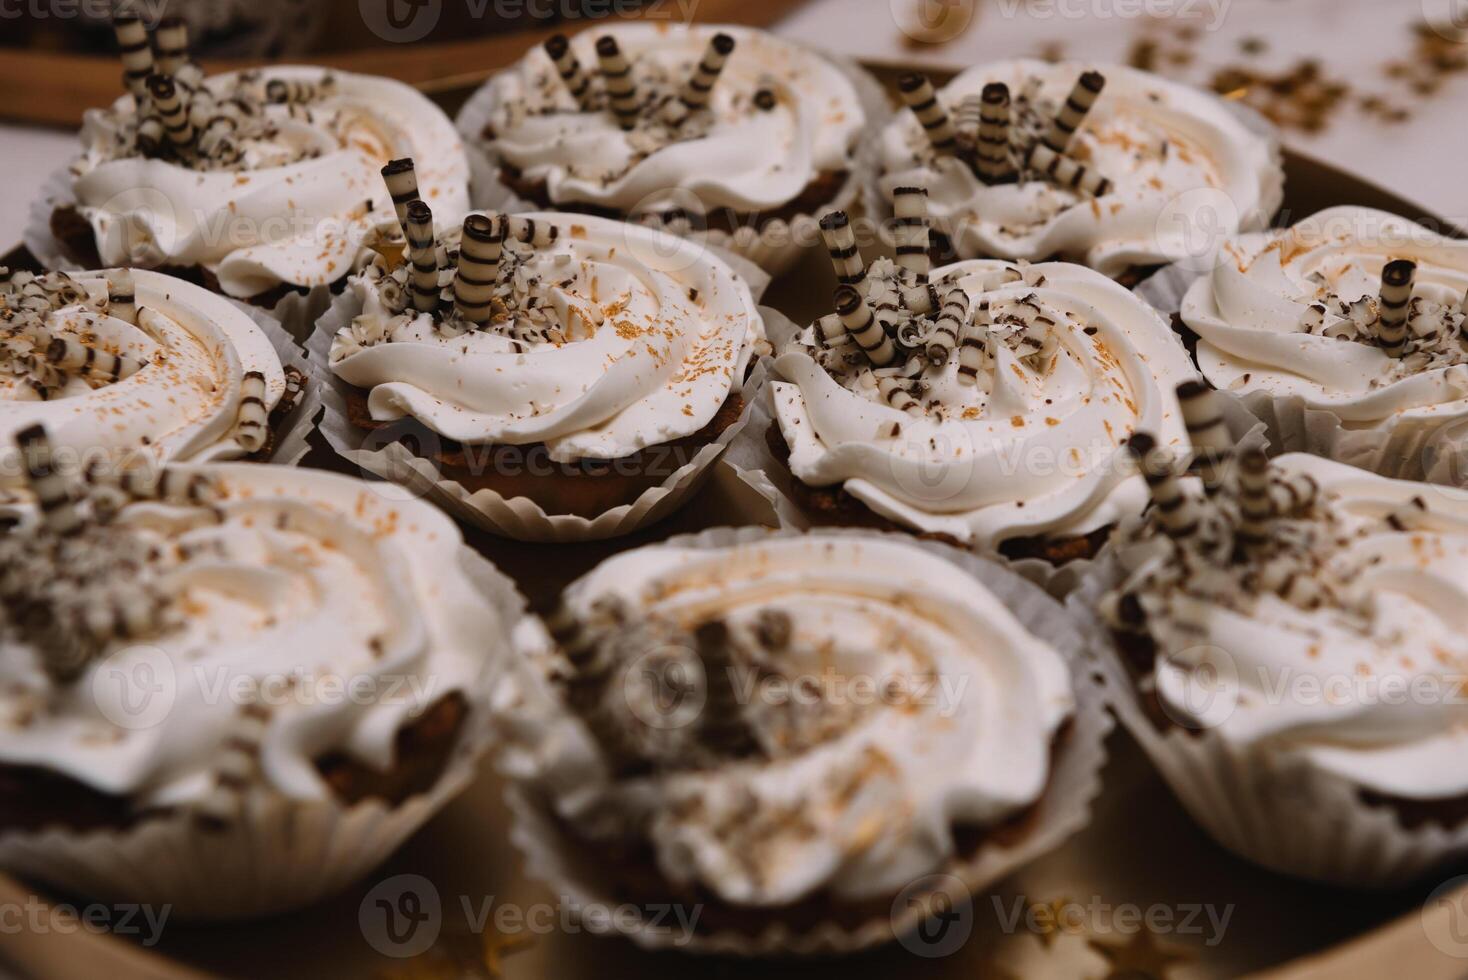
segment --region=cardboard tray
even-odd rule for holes
[[[508,977],[678,977],[691,971],[724,977],[876,978],[911,972],[930,978],[1167,977],[1377,978],[1392,972],[1422,980],[1463,977],[1468,966],[1468,878],[1438,889],[1468,866],[1398,893],[1358,894],[1302,883],[1261,870],[1221,850],[1194,826],[1123,731],[1112,735],[1104,791],[1091,826],[1063,848],[1025,868],[991,895],[976,896],[968,915],[969,939],[957,952],[942,958],[921,958],[899,945],[844,959],[759,963],[644,953],[625,940],[601,938],[579,931],[487,930],[499,974]],[[60,913],[0,917],[0,961],[37,977],[182,978],[205,976],[291,978],[496,975],[486,962],[479,973],[429,973],[422,963],[384,957],[373,949],[360,920],[372,888],[398,875],[420,875],[431,881],[443,904],[442,943],[461,950],[479,948],[472,912],[488,901],[522,909],[555,907],[555,896],[522,875],[520,858],[508,841],[502,782],[486,765],[482,778],[369,879],[319,907],[273,920],[222,927],[168,924],[152,949],[132,937],[91,933]],[[560,589],[610,554],[705,527],[768,522],[768,509],[722,468],[691,506],[662,525],[621,541],[575,546],[524,545],[466,530],[469,543],[517,580],[537,610],[549,609]],[[1416,219],[1431,218],[1410,203],[1317,161],[1289,153],[1285,216],[1290,223],[1327,206],[1357,203]],[[1115,920],[1103,936],[1046,929],[1044,916],[1005,932],[1016,908],[1074,902],[1105,925],[1104,907],[1166,910],[1175,927],[1128,933]],[[774,285],[766,300],[800,322],[822,313],[831,269],[819,250],[812,250],[799,267]],[[25,884],[0,877],[0,910],[24,909],[46,900]],[[305,465],[351,471],[318,437]],[[30,258],[18,248],[0,262],[23,268]],[[1229,918],[1220,939],[1205,913]],[[441,97],[452,108],[468,91],[449,91]]]

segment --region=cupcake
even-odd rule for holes
[[[154,470],[168,462],[230,460],[289,460],[305,448],[296,426],[314,412],[315,395],[307,396],[304,363],[278,325],[206,290],[156,272],[115,269],[97,272],[43,274],[0,271],[0,406],[0,491],[18,486],[24,473],[11,446],[15,433],[39,423],[49,428],[64,465],[71,469],[99,468],[114,475],[129,470]]]
[[[465,108],[458,122],[466,140],[484,154],[483,180],[476,172],[475,202],[490,207],[569,211],[667,226],[730,248],[776,275],[817,239],[813,215],[852,203],[860,188],[856,150],[871,113],[881,111],[880,87],[857,70],[764,32],[728,26],[625,24],[579,34],[573,41],[559,35],[492,80]]]
[[[1015,558],[1040,558],[1052,566],[1093,556],[1118,518],[1141,512],[1147,498],[1144,484],[1116,461],[1125,439],[1139,427],[1179,440],[1183,434],[1172,387],[1193,371],[1180,342],[1151,308],[1102,274],[1077,265],[969,261],[929,271],[923,189],[903,188],[899,196],[898,257],[863,264],[844,213],[823,221],[839,280],[832,313],[804,328],[770,329],[776,352],[771,386],[774,421],[767,433],[775,473],[789,467],[788,493],[807,523],[904,529]]]
[[[186,31],[176,22],[155,37],[156,57],[139,20],[120,18],[117,27],[131,93],[107,109],[88,112],[82,131],[83,152],[50,206],[49,232],[31,249],[46,262],[68,266],[129,265],[160,269],[269,309],[288,296],[321,287],[338,287],[364,263],[380,227],[391,228],[394,210],[377,174],[393,158],[412,155],[424,163],[416,175],[423,194],[446,220],[458,221],[467,210],[468,158],[450,121],[425,97],[396,81],[316,68],[284,66],[208,77],[188,59]]]
[[[945,900],[962,902],[1086,824],[1108,723],[1072,670],[1084,641],[1056,603],[1010,572],[949,548],[890,535],[842,532],[782,536],[754,529],[711,531],[615,556],[569,588],[550,627],[558,642],[543,654],[518,661],[495,701],[518,844],[528,852],[528,871],[581,902],[614,901],[645,916],[613,925],[640,943],[747,955],[850,950],[893,939]],[[676,925],[650,916],[670,907],[699,910],[696,921]]]
[[[924,76],[912,72],[900,79],[901,94],[912,111],[900,114],[881,134],[879,193],[889,214],[898,187],[928,186],[942,253],[958,257],[1077,261],[1133,286],[1158,266],[1197,257],[1198,238],[1265,228],[1282,202],[1283,174],[1277,141],[1243,122],[1240,115],[1211,95],[1129,68],[1012,59],[969,69],[938,93]]]
[[[684,499],[742,425],[758,379],[748,371],[757,345],[763,344],[763,321],[748,288],[728,267],[699,245],[660,232],[596,218],[561,214],[471,215],[463,225],[438,225],[426,204],[418,201],[407,214],[409,251],[403,259],[378,258],[358,276],[319,327],[312,346],[337,379],[327,434],[348,457],[381,475],[423,488],[467,519],[513,537],[606,537],[659,518]]]
[[[168,468],[155,481],[70,480],[55,466],[54,449],[39,425],[17,436],[34,505],[19,508],[20,523],[0,535],[0,720],[0,866],[93,899],[167,906],[183,918],[224,919],[275,913],[324,897],[369,871],[470,780],[487,738],[487,688],[516,631],[534,636],[510,585],[465,548],[452,522],[423,502],[392,499],[354,479],[295,468],[235,465]]]
[[[1468,851],[1468,772],[1461,692],[1468,651],[1462,630],[1459,564],[1468,558],[1468,495],[1385,478],[1314,456],[1290,453],[1270,461],[1258,447],[1235,453],[1219,421],[1220,396],[1196,383],[1185,389],[1195,450],[1180,460],[1145,432],[1134,435],[1129,446],[1152,490],[1154,508],[1118,534],[1114,549],[1072,599],[1099,612],[1117,641],[1107,664],[1110,692],[1124,721],[1195,819],[1224,846],[1261,865],[1295,875],[1355,886],[1400,885]]]
[[[1321,212],[1286,230],[1239,236],[1228,241],[1211,273],[1195,281],[1182,301],[1181,320],[1198,335],[1198,366],[1211,383],[1242,400],[1249,410],[1268,423],[1270,441],[1281,449],[1313,452],[1395,477],[1460,482],[1462,469],[1456,458],[1468,440],[1459,422],[1468,417],[1468,349],[1463,328],[1468,287],[1468,246],[1396,216],[1364,208],[1340,207]]]

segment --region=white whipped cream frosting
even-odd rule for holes
[[[25,473],[14,442],[16,432],[43,423],[61,459],[81,466],[97,458],[115,468],[153,467],[173,461],[203,462],[234,459],[247,455],[233,434],[241,403],[243,375],[258,371],[265,377],[267,413],[276,407],[285,393],[286,380],[278,354],[263,330],[241,308],[201,287],[154,272],[132,270],[140,322],[136,325],[80,304],[49,313],[46,324],[58,337],[96,337],[91,345],[148,362],[130,377],[95,387],[73,378],[58,397],[38,402],[13,376],[0,375],[0,488],[20,486]],[[73,274],[73,278],[99,303],[107,297],[106,271]]]
[[[117,160],[111,152],[117,128],[135,114],[132,98],[126,95],[107,111],[88,111],[82,132],[83,156],[74,166],[74,190],[81,213],[92,223],[101,258],[108,265],[205,267],[216,275],[226,294],[246,299],[284,284],[306,287],[331,284],[347,275],[369,255],[361,242],[370,229],[388,221],[396,229],[395,211],[379,170],[391,159],[413,157],[422,196],[442,223],[458,223],[468,211],[468,162],[465,149],[449,119],[428,99],[405,84],[383,78],[330,71],[336,84],[327,98],[311,103],[313,112],[331,123],[313,127],[297,121],[283,128],[283,141],[321,144],[317,157],[282,166],[268,163],[280,146],[246,146],[246,170],[202,172],[138,155]],[[261,70],[260,84],[276,79],[318,84],[328,70],[301,66],[277,66]],[[233,73],[208,78],[205,83],[220,93],[236,85],[239,75]]]
[[[644,836],[655,852],[659,869],[672,883],[705,886],[726,902],[756,906],[783,905],[823,892],[845,900],[889,895],[925,874],[940,871],[955,853],[954,825],[993,826],[1038,802],[1049,780],[1051,743],[1075,707],[1068,666],[1056,651],[1030,634],[985,586],[931,551],[890,537],[816,534],[715,547],[648,547],[610,559],[567,592],[567,606],[583,616],[597,599],[616,595],[629,603],[633,616],[651,615],[692,628],[721,617],[733,633],[755,629],[762,612],[789,615],[793,639],[774,667],[791,680],[835,676],[816,711],[831,717],[830,736],[784,754],[735,760],[706,769],[667,769],[644,775],[613,777],[585,724],[565,706],[545,678],[546,665],[527,661],[505,686],[500,704],[510,734],[503,763],[510,774],[545,793],[569,828],[593,838]],[[846,713],[860,700],[857,680],[933,678],[935,688]]]
[[[527,180],[544,181],[553,205],[586,204],[632,213],[687,206],[690,191],[705,208],[728,208],[742,214],[775,209],[792,201],[822,173],[848,171],[867,118],[851,80],[817,52],[756,30],[719,25],[621,24],[589,29],[572,38],[572,49],[585,72],[597,75],[596,39],[611,34],[633,66],[633,76],[646,90],[650,71],[681,81],[689,77],[716,33],[730,34],[737,44],[711,94],[711,121],[702,137],[676,142],[646,153],[639,131],[623,132],[610,110],[580,112],[544,50],[536,47],[515,67],[490,81],[495,107],[489,118],[496,137],[487,144],[490,154],[520,169]],[[760,88],[772,91],[778,100],[773,110],[758,109],[752,101]]]
[[[295,468],[223,464],[182,470],[207,474],[222,488],[221,522],[200,519],[201,509],[132,503],[118,520],[162,549],[191,548],[196,554],[174,564],[165,582],[187,610],[183,627],[134,644],[118,640],[71,685],[53,685],[28,647],[12,639],[0,643],[0,764],[48,768],[104,793],[127,796],[138,809],[194,803],[210,793],[226,740],[238,730],[239,692],[254,693],[270,713],[259,760],[264,786],[296,799],[326,799],[329,793],[313,761],[338,751],[380,770],[394,765],[396,733],[432,703],[458,690],[474,705],[517,624],[506,624],[461,568],[462,537],[452,521],[427,503],[393,496],[354,478]]]
[[[1272,595],[1259,596],[1248,613],[1199,599],[1189,604],[1189,617],[1201,631],[1163,635],[1156,668],[1157,690],[1173,718],[1192,718],[1233,744],[1301,756],[1307,764],[1379,793],[1410,799],[1435,799],[1468,794],[1468,645],[1463,611],[1468,605],[1468,493],[1390,479],[1310,455],[1290,453],[1271,462],[1274,469],[1315,478],[1348,543],[1331,558],[1331,567],[1364,567],[1355,588],[1371,602],[1375,615],[1368,631],[1350,627],[1329,607],[1308,611]],[[1403,530],[1395,530],[1383,520],[1391,513],[1402,515]]]
[[[493,328],[444,337],[429,314],[411,315],[394,328],[388,341],[365,347],[345,342],[352,328],[343,328],[333,346],[331,369],[350,384],[370,390],[368,405],[374,419],[385,421],[411,416],[444,437],[468,444],[525,445],[544,442],[553,460],[614,459],[700,431],[739,386],[765,328],[748,286],[726,265],[702,246],[656,230],[585,216],[534,214],[527,217],[559,228],[557,242],[530,255],[520,272],[552,285],[549,304],[562,324],[577,324],[566,342],[537,343],[525,349]],[[348,286],[363,302],[363,316],[373,323],[393,320],[374,280],[361,275]]]
[[[1211,274],[1196,281],[1186,295],[1180,313],[1187,325],[1199,334],[1198,359],[1201,370],[1216,387],[1244,394],[1257,391],[1280,397],[1299,396],[1310,406],[1331,411],[1351,425],[1370,426],[1404,418],[1445,421],[1468,415],[1468,364],[1415,370],[1375,346],[1304,331],[1307,309],[1316,304],[1352,303],[1379,294],[1383,266],[1394,259],[1412,259],[1417,265],[1414,295],[1450,307],[1460,306],[1468,289],[1468,245],[1386,212],[1350,206],[1324,210],[1287,230],[1239,236],[1226,243]],[[1342,318],[1333,310],[1324,317],[1324,331]]]
[[[997,260],[975,260],[933,270],[935,284],[957,283],[969,296],[972,310],[984,299],[995,307],[1030,295],[1054,322],[1059,343],[1054,358],[1034,368],[999,343],[993,386],[966,387],[960,384],[956,354],[938,373],[924,376],[947,406],[942,416],[930,410],[917,418],[888,405],[874,387],[853,390],[839,383],[800,346],[786,345],[774,364],[781,381],[772,383],[774,405],[795,477],[812,486],[838,485],[875,512],[914,530],[943,534],[985,549],[1015,537],[1083,535],[1143,510],[1148,492],[1127,461],[1124,442],[1137,428],[1157,432],[1164,446],[1184,439],[1174,387],[1195,374],[1180,341],[1152,308],[1102,274],[1067,262],[1020,266],[1023,279],[996,286],[1013,267]],[[814,343],[813,329],[807,328],[804,341]]]
[[[955,156],[935,154],[913,112],[904,111],[881,133],[882,192],[890,203],[895,187],[926,186],[935,225],[949,232],[959,255],[1041,260],[1064,257],[1115,276],[1130,268],[1196,258],[1202,242],[1233,231],[1265,228],[1283,200],[1283,173],[1273,141],[1250,130],[1217,97],[1128,67],[1021,59],[991,63],[964,71],[939,93],[951,117],[963,97],[979,95],[988,82],[1006,82],[1016,106],[1030,79],[1040,80],[1039,101],[1061,105],[1084,70],[1096,69],[1106,76],[1106,87],[1071,144],[1070,154],[1114,183],[1110,193],[1095,199],[1045,180],[987,186]]]

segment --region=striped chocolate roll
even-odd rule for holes
[[[1399,357],[1405,352],[1408,316],[1416,270],[1415,262],[1405,259],[1400,259],[1386,263],[1382,273],[1379,300],[1379,322],[1377,326],[1377,337],[1382,350],[1390,356]]]
[[[555,65],[556,70],[572,97],[581,111],[588,112],[592,110],[592,90],[589,76],[585,73],[571,49],[569,40],[562,34],[556,34],[544,43],[544,49]]]
[[[266,98],[269,103],[280,105],[304,105],[324,98],[331,93],[335,85],[335,79],[330,75],[323,75],[319,81],[314,82],[297,79],[271,79],[266,86]]]
[[[903,75],[899,81],[899,88],[904,102],[912,110],[925,131],[928,139],[938,152],[952,154],[957,150],[956,132],[929,79],[921,73],[912,72]]]
[[[187,149],[195,142],[195,130],[189,116],[189,107],[185,102],[182,92],[171,77],[155,74],[148,78],[147,85],[169,143],[177,149]]]
[[[68,373],[108,383],[114,383],[135,374],[144,366],[143,362],[129,355],[121,355],[83,344],[74,338],[56,336],[46,350],[46,360],[59,369]]]
[[[108,272],[106,276],[108,291],[108,315],[136,326],[138,321],[138,310],[133,276],[130,269],[116,269]]]
[[[929,244],[928,190],[922,187],[905,186],[894,189],[896,260],[898,265],[915,273],[920,283],[926,281],[930,270]]]
[[[860,292],[850,285],[837,286],[834,297],[836,312],[847,331],[866,354],[871,364],[877,367],[884,367],[892,363],[896,354],[894,345]]]
[[[1057,155],[1065,155],[1071,142],[1105,86],[1105,77],[1096,71],[1087,71],[1080,76],[1041,142]]]
[[[542,220],[538,220],[520,216],[505,216],[500,219],[504,225],[504,238],[514,240],[538,249],[547,248],[559,239],[559,227]]]
[[[839,283],[860,288],[866,278],[866,270],[847,214],[843,211],[831,211],[820,219],[819,226]]]
[[[934,288],[930,283],[924,282],[916,285],[905,285],[901,287],[900,292],[902,306],[910,312],[921,316],[932,312],[938,304]]]
[[[1269,464],[1263,449],[1255,447],[1240,454],[1238,466],[1238,486],[1239,520],[1236,530],[1236,539],[1246,548],[1255,548],[1268,541],[1270,529],[1270,522],[1274,515],[1274,508],[1270,493]]]
[[[119,13],[114,17],[113,25],[123,64],[125,85],[139,103],[148,95],[148,80],[155,72],[153,54],[143,22],[137,15],[129,13]]]
[[[483,325],[491,320],[493,295],[498,279],[498,269],[502,251],[504,228],[502,221],[484,214],[471,214],[464,221],[459,261],[454,283],[455,305],[465,319],[478,325]]]
[[[1175,472],[1169,454],[1158,449],[1155,438],[1148,433],[1136,432],[1129,438],[1127,446],[1147,484],[1159,523],[1168,536],[1180,540],[1196,535],[1200,525],[1200,517],[1196,503],[1185,491]]]
[[[1070,188],[1095,197],[1103,196],[1111,191],[1112,187],[1110,180],[1072,158],[1056,152],[1043,141],[1032,145],[1027,162],[1032,169],[1045,175],[1057,185]]]
[[[83,528],[84,522],[72,498],[66,478],[53,469],[54,458],[51,444],[43,427],[39,424],[26,428],[15,436],[25,466],[29,486],[36,499],[44,527],[48,532],[62,536],[73,535]]]
[[[987,184],[998,184],[1013,180],[1016,174],[1010,151],[1011,110],[1009,89],[1003,82],[996,82],[985,85],[981,98],[981,121],[976,152],[977,171],[980,178]]]
[[[893,377],[880,377],[875,379],[875,386],[882,400],[889,406],[910,415],[920,416],[924,413],[921,405],[904,385],[900,379]]]
[[[194,818],[205,823],[227,825],[236,821],[246,805],[245,799],[251,787],[259,778],[260,761],[270,718],[269,708],[254,703],[243,705],[234,721],[233,730],[222,742],[216,754],[213,768],[214,784],[206,794],[191,806]]]
[[[736,757],[746,755],[758,749],[747,721],[734,675],[735,661],[729,627],[722,621],[716,620],[701,625],[695,632],[694,643],[703,676],[705,698],[699,720],[699,733],[702,739],[722,752]]]
[[[161,608],[157,598],[145,588],[131,588],[124,586],[106,591],[104,600],[88,608],[83,614],[84,626],[98,645],[104,645],[116,639],[129,640],[138,639],[153,633],[159,624]]]
[[[256,371],[246,372],[242,380],[240,403],[233,434],[235,439],[246,453],[256,453],[265,445],[268,434],[267,424],[268,418],[265,400],[266,382],[263,373]]]
[[[158,72],[170,76],[175,76],[189,62],[189,39],[187,23],[180,16],[169,16],[160,21],[156,31],[155,38]]]
[[[941,310],[928,341],[926,353],[930,363],[937,367],[946,365],[954,349],[958,346],[960,337],[968,320],[970,301],[966,292],[958,286],[952,286],[944,294]]]
[[[611,108],[623,130],[635,129],[640,109],[630,63],[622,53],[614,37],[607,35],[596,41],[596,49],[604,85],[609,97]]]
[[[406,239],[408,220],[407,207],[412,202],[421,198],[416,174],[415,161],[411,158],[392,160],[382,168],[381,174],[386,184]]]
[[[438,308],[441,297],[437,259],[437,250],[432,211],[426,202],[416,200],[409,203],[407,209],[408,224],[406,229],[409,259],[412,267],[411,278],[412,306],[420,312],[431,313]]]
[[[1206,494],[1212,499],[1224,486],[1230,461],[1234,452],[1234,444],[1222,416],[1221,399],[1217,392],[1200,380],[1192,380],[1178,385],[1177,394],[1181,407],[1185,428],[1194,451],[1189,470],[1200,476]]]
[[[680,124],[690,116],[708,106],[711,93],[736,45],[735,39],[728,34],[720,33],[711,38],[703,56],[675,101],[668,103],[665,112],[665,118],[675,125]]]
[[[960,337],[958,378],[961,384],[972,386],[978,386],[980,373],[984,371],[988,359],[987,340],[987,331],[983,325],[967,321],[961,332]]]
[[[162,120],[154,110],[142,116],[139,121],[135,137],[137,148],[145,158],[154,158],[161,156],[167,140],[167,135]]]
[[[953,120],[958,148],[966,158],[972,158],[977,151],[982,128],[983,104],[981,96],[971,95],[962,98],[954,112]]]
[[[826,349],[837,347],[846,342],[848,335],[844,324],[839,316],[833,313],[825,315],[816,321],[816,337]]]

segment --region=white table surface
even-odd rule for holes
[[[1391,61],[1420,62],[1412,28],[1423,21],[1446,22],[1454,10],[1468,26],[1468,0],[814,0],[776,28],[786,36],[852,56],[957,67],[1004,57],[1052,55],[1105,62],[1125,60],[1139,36],[1159,38],[1164,52],[1178,52],[1190,62],[1164,65],[1164,74],[1203,85],[1221,68],[1242,65],[1268,72],[1286,71],[1308,57],[1319,60],[1323,74],[1349,83],[1352,91],[1321,133],[1284,132],[1287,144],[1382,185],[1451,222],[1468,227],[1468,183],[1458,162],[1468,150],[1468,131],[1461,108],[1468,100],[1468,70],[1439,75],[1440,88],[1429,97],[1413,92],[1409,82],[1388,76]],[[67,161],[76,141],[67,133],[0,124],[0,158],[6,163],[7,179],[0,181],[0,243],[18,241],[30,203],[49,174]],[[914,45],[908,33],[920,33],[921,18],[945,5],[958,11],[951,23],[969,22],[966,30],[940,45]],[[1360,100],[1373,95],[1410,113],[1406,120],[1392,123],[1359,108]],[[1246,56],[1242,46],[1263,41],[1264,51]],[[1147,11],[1174,13],[1167,19],[1146,16]]]

